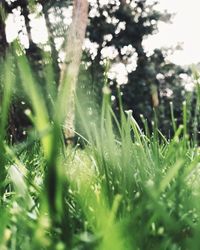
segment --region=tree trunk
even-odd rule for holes
[[[68,97],[62,105],[66,105],[65,114],[64,134],[67,141],[74,137],[74,131],[75,109],[75,100],[76,84],[78,76],[80,63],[81,63],[82,51],[82,46],[84,41],[85,33],[87,25],[88,13],[88,0],[74,0],[73,7],[72,23],[69,28],[67,36],[67,40],[65,49],[66,57],[61,69],[60,86],[60,91],[64,90],[68,92]]]
[[[3,61],[4,56],[5,58],[6,50],[8,46],[6,38],[5,27],[5,15],[6,15],[4,7],[6,6],[4,6],[4,2],[3,0],[0,4],[0,61]]]

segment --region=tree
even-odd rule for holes
[[[28,58],[30,64],[34,72],[43,72],[42,59],[42,52],[40,48],[33,41],[31,32],[30,19],[31,10],[30,5],[28,0],[13,1],[11,2],[6,0],[2,2],[2,8],[5,15],[11,14],[13,15],[14,10],[18,9],[24,18],[24,25],[25,29],[24,30],[22,26],[19,33],[23,33],[26,29],[26,33],[28,40],[29,46],[24,48],[26,54]],[[12,105],[10,109],[10,115],[9,128],[10,140],[14,142],[14,141],[19,140],[25,138],[26,134],[26,127],[30,126],[30,122],[24,113],[24,109],[26,109],[29,105],[28,101],[22,93],[20,86],[20,78],[18,73],[17,75],[17,68],[13,66],[13,74],[15,70],[16,79],[15,80],[17,84],[18,88],[14,90],[15,93]],[[35,76],[41,84],[44,82],[44,77],[42,77],[42,74],[35,74]],[[5,34],[5,24],[1,32]],[[9,45],[7,42],[7,48]],[[6,42],[6,35],[5,40]]]
[[[119,89],[122,95],[123,104],[125,109],[132,109],[135,117],[142,127],[142,122],[140,118],[141,113],[148,121],[150,127],[154,114],[154,109],[160,119],[160,127],[168,136],[170,129],[170,114],[169,101],[175,101],[176,114],[180,116],[181,104],[184,97],[184,87],[182,83],[181,74],[189,73],[186,70],[167,61],[164,54],[161,50],[157,49],[149,56],[143,45],[144,39],[158,31],[157,25],[160,20],[165,22],[170,20],[171,15],[167,13],[162,13],[156,10],[156,2],[147,0],[127,1],[117,1],[109,1],[106,4],[101,1],[92,1],[89,16],[90,24],[87,30],[87,37],[90,43],[89,47],[97,47],[96,51],[87,48],[85,57],[87,68],[87,72],[90,72],[91,77],[88,76],[87,80],[81,83],[88,87],[88,79],[91,79],[89,88],[94,90],[87,93],[91,96],[101,92],[104,82],[104,60],[110,60],[110,69],[108,72],[108,77],[114,101],[113,106],[117,115],[119,110],[118,95]],[[125,77],[121,80],[118,72],[124,70]],[[175,93],[179,93],[179,100],[177,100]]]
[[[63,22],[57,30],[56,22],[52,23],[49,18],[49,10],[53,10],[55,13],[60,11],[59,15],[62,15],[62,8],[69,5],[69,1],[43,1],[41,0],[33,2],[26,0],[19,1],[17,0],[13,2],[9,2],[5,1],[4,7],[7,13],[12,13],[14,9],[19,8],[23,17],[29,44],[28,48],[24,48],[35,76],[40,84],[44,86],[45,78],[44,74],[45,70],[45,65],[43,56],[44,52],[33,40],[31,31],[30,18],[30,13],[33,13],[39,3],[42,7],[42,13],[45,19],[49,37],[48,43],[51,47],[52,69],[54,72],[54,77],[56,85],[58,86],[60,82],[60,89],[66,88],[67,83],[69,93],[68,100],[65,100],[66,110],[67,124],[65,127],[65,134],[67,138],[72,138],[74,135],[74,109],[75,111],[74,102],[74,97],[76,89],[76,82],[79,70],[79,65],[81,60],[82,50],[82,45],[84,40],[87,21],[88,7],[88,3],[86,0],[82,1],[77,0],[73,1],[73,19],[67,35],[66,34],[66,29]],[[55,40],[60,34],[64,39],[63,47],[66,55],[65,59],[61,66],[61,71],[59,65],[59,52],[56,48],[56,44]]]
[[[5,57],[6,49],[8,45],[6,38],[5,27],[5,20],[6,16],[5,16],[6,14],[3,7],[4,3],[4,2],[3,0],[0,4],[0,45],[1,43],[0,50],[0,61],[2,64],[2,58],[4,58]]]
[[[79,71],[79,67],[81,60],[82,51],[82,47],[85,36],[85,32],[87,24],[88,10],[88,4],[87,0],[74,0],[73,8],[73,12],[72,23],[69,28],[65,50],[66,57],[61,70],[60,87],[60,91],[68,91],[68,100],[65,100],[66,110],[66,119],[64,131],[66,139],[70,139],[74,137],[75,101],[76,84],[78,76]]]

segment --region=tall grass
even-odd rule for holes
[[[92,120],[84,110],[82,103],[77,98],[77,110],[84,135],[79,135],[85,143],[84,149],[66,147],[63,143],[62,125],[64,121],[66,108],[62,104],[68,94],[66,89],[55,94],[53,90],[53,75],[46,75],[46,93],[51,97],[46,99],[36,81],[26,57],[22,53],[14,58],[9,56],[5,63],[3,73],[3,98],[1,104],[0,145],[0,161],[1,165],[0,184],[1,197],[0,210],[0,249],[59,249],[97,249],[101,250],[148,249],[200,249],[200,224],[199,220],[200,212],[199,200],[200,196],[199,172],[200,153],[198,147],[188,138],[187,105],[183,103],[183,124],[177,128],[171,105],[174,136],[171,140],[166,139],[155,125],[152,135],[143,116],[145,131],[141,130],[132,115],[131,111],[124,113],[121,108],[121,121],[117,120],[111,109],[109,88],[104,88],[104,96],[102,108],[98,119]],[[34,126],[25,143],[10,145],[6,137],[6,130],[8,123],[9,106],[12,102],[12,90],[15,84],[15,76],[10,70],[13,64],[15,60],[24,90],[31,104],[31,110],[27,113]]]

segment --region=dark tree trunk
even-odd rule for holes
[[[6,39],[5,26],[5,20],[6,16],[5,9],[5,4],[3,0],[0,4],[0,60],[2,61],[5,56],[7,47],[8,47],[8,44]]]

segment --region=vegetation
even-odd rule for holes
[[[110,94],[106,86],[104,90],[103,107],[97,124],[89,120],[77,99],[77,107],[86,137],[81,139],[85,142],[84,149],[74,148],[64,146],[61,132],[64,119],[63,95],[56,97],[53,110],[49,113],[38,85],[33,76],[26,58],[22,55],[16,58],[24,90],[31,101],[31,110],[25,112],[34,124],[25,142],[11,145],[6,137],[6,133],[8,113],[14,87],[14,75],[10,73],[13,57],[8,57],[4,67],[4,90],[1,108],[1,211],[1,222],[0,235],[1,249],[198,249],[199,243],[199,218],[200,214],[199,205],[199,165],[200,155],[195,142],[190,140],[187,131],[187,112],[185,102],[183,106],[183,124],[178,127],[174,124],[175,135],[171,140],[167,140],[154,124],[154,132],[150,135],[146,124],[146,133],[141,130],[129,110],[125,115],[122,110],[120,123],[116,120],[110,105]]]
[[[161,12],[156,8],[159,1],[153,1],[145,0],[143,1],[110,1],[106,4],[100,3],[104,1],[92,1],[91,6],[91,10],[89,13],[89,23],[86,36],[89,41],[90,46],[86,48],[84,60],[87,66],[86,72],[83,78],[80,77],[79,86],[85,86],[89,99],[93,98],[98,99],[101,107],[101,90],[104,84],[103,77],[105,70],[104,64],[105,60],[109,60],[109,64],[106,70],[108,71],[108,83],[111,89],[113,98],[112,104],[115,114],[119,116],[118,89],[120,89],[125,110],[126,109],[131,109],[137,122],[143,127],[143,123],[140,118],[141,113],[147,120],[151,129],[151,121],[154,116],[154,110],[156,110],[158,121],[158,125],[161,130],[168,138],[173,135],[173,131],[171,130],[169,106],[170,102],[174,102],[174,115],[180,125],[181,123],[181,106],[187,92],[185,88],[183,79],[192,73],[186,68],[181,67],[172,63],[167,59],[167,55],[173,51],[173,48],[157,49],[151,52],[147,51],[145,45],[146,39],[158,32],[158,26],[160,22],[171,22],[172,15],[166,12]],[[93,45],[97,50],[90,49]],[[84,78],[87,74],[87,79]]]
[[[5,16],[0,15],[2,19],[0,25],[0,40],[4,41],[5,49],[0,52],[1,62],[0,69],[1,91],[0,122],[0,249],[23,250],[34,250],[96,249],[100,250],[171,249],[175,250],[200,249],[200,209],[199,202],[200,196],[199,171],[200,151],[198,146],[200,95],[200,74],[193,72],[194,78],[195,90],[189,94],[181,104],[178,122],[173,103],[163,106],[172,117],[167,120],[172,131],[171,138],[166,137],[159,128],[157,106],[150,120],[141,115],[139,120],[131,110],[123,111],[129,107],[121,94],[121,88],[116,88],[115,99],[118,104],[118,114],[112,101],[113,91],[109,78],[109,67],[113,62],[105,61],[98,69],[101,87],[97,86],[102,91],[95,93],[103,99],[96,103],[90,99],[90,105],[86,100],[89,94],[83,87],[88,76],[82,69],[79,78],[78,92],[75,97],[77,130],[73,131],[77,136],[77,142],[66,146],[63,130],[67,112],[66,101],[71,93],[61,86],[61,91],[57,91],[57,84],[59,80],[59,68],[51,53],[55,52],[53,46],[49,54],[33,44],[26,50],[18,40],[10,46],[6,41],[4,20]],[[15,106],[23,119],[18,124],[21,135],[13,141],[10,134],[15,135],[16,121]],[[32,10],[25,0],[14,1],[4,7],[9,8],[20,3],[23,10]],[[39,1],[46,11],[53,2],[60,5],[60,1]],[[65,86],[71,85],[70,79],[65,78]],[[25,105],[25,111],[19,109],[19,105]],[[157,51],[154,55],[162,55]],[[40,53],[40,60],[36,59]],[[150,59],[146,58],[148,64]],[[138,74],[137,69],[134,74]]]
[[[95,99],[97,113],[102,104],[102,89],[104,85],[104,71],[108,71],[108,83],[112,92],[112,108],[119,119],[118,89],[120,89],[125,110],[126,109],[132,109],[134,116],[142,128],[143,124],[140,118],[141,113],[146,118],[151,129],[151,121],[154,116],[154,109],[156,109],[160,130],[169,138],[173,136],[173,131],[170,123],[171,115],[168,108],[171,102],[173,102],[175,119],[181,124],[181,107],[187,93],[185,86],[185,80],[191,72],[187,69],[174,64],[167,60],[167,56],[174,49],[157,49],[149,53],[145,48],[144,44],[146,39],[158,31],[158,24],[161,22],[170,22],[172,15],[166,12],[162,13],[156,7],[156,1],[142,0],[133,1],[115,0],[111,1],[91,0],[89,3],[89,19],[86,34],[85,50],[82,59],[82,68],[79,75],[78,88],[78,95],[81,95],[83,89],[87,96],[84,101],[87,105],[88,110],[93,109]],[[76,6],[76,1],[56,0],[57,1],[47,0],[19,0],[11,1],[5,0],[0,2],[4,11],[4,21],[7,16],[13,16],[17,19],[21,18],[21,27],[19,24],[17,40],[21,41],[23,37],[27,37],[27,44],[22,46],[33,68],[37,73],[37,80],[43,88],[46,79],[42,72],[46,70],[46,66],[49,60],[43,60],[44,54],[52,59],[52,68],[51,72],[55,87],[59,85],[61,72],[59,65],[66,63],[63,55],[66,48],[68,29],[71,16],[72,5]],[[20,98],[15,103],[12,114],[14,113],[12,118],[13,124],[12,129],[13,139],[18,140],[24,138],[23,132],[29,124],[28,120],[23,116],[21,111],[28,108],[28,101]],[[31,32],[34,27],[33,22],[42,19],[43,26],[42,29],[47,30],[48,36],[48,41],[41,43],[34,40],[33,32]],[[5,36],[5,27],[4,22],[1,22],[0,33],[0,40],[2,53],[4,54],[9,45],[6,41]],[[84,30],[83,23],[85,22],[81,20],[79,28]],[[105,60],[109,62],[105,70]],[[195,103],[194,99],[191,109],[194,109]],[[20,121],[15,117],[17,112]],[[22,100],[25,104],[21,105]],[[122,71],[123,74],[117,74]],[[78,130],[78,121],[76,121]],[[121,76],[125,74],[125,78]]]

